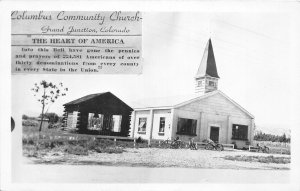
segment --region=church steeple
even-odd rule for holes
[[[209,39],[209,40],[204,51],[202,59],[195,77],[196,84],[195,85],[195,89],[196,93],[202,94],[216,90],[217,90],[218,84],[218,79],[220,78],[218,74],[214,55],[211,39]]]

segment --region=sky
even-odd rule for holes
[[[194,93],[194,78],[201,60],[207,41],[211,37],[219,76],[219,89],[255,116],[256,127],[262,127],[266,129],[281,129],[286,130],[291,129],[292,123],[290,119],[291,109],[291,103],[286,101],[294,90],[291,84],[291,62],[290,57],[291,30],[290,15],[286,13],[274,12],[246,12],[242,13],[236,12],[217,13],[185,12],[144,12],[143,17],[143,52],[143,73],[139,75],[109,75],[105,74],[95,75],[48,75],[44,74],[12,75],[12,108],[20,110],[29,115],[38,115],[41,111],[41,107],[30,90],[37,81],[46,80],[56,83],[62,82],[69,90],[66,96],[59,99],[49,108],[49,112],[63,113],[63,104],[89,94],[109,91],[130,105],[133,101],[149,98],[190,94]]]

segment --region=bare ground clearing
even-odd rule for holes
[[[246,170],[224,169],[206,169],[184,168],[160,168],[132,167],[100,166],[102,165],[72,165],[58,164],[60,165],[26,164],[28,165],[15,166],[15,170],[12,178],[15,183],[53,183],[60,186],[59,189],[63,185],[70,185],[64,183],[76,183],[76,189],[79,182],[80,183],[108,183],[111,185],[117,185],[114,183],[121,183],[122,186],[115,190],[121,190],[125,186],[122,184],[134,183],[177,183],[175,187],[178,191],[178,184],[187,183],[224,183],[228,184],[236,183],[241,184],[245,183],[250,184],[264,184],[268,183],[283,184],[289,183],[290,179],[290,170]],[[186,184],[182,184],[185,186],[181,189],[186,190]],[[76,190],[85,190],[84,186],[83,188]],[[169,185],[167,190],[170,190],[170,184]],[[36,189],[36,184],[33,185]]]
[[[50,150],[49,152],[42,154],[36,157],[27,158],[27,162],[32,164],[54,164],[87,165],[123,166],[146,167],[156,167],[160,168],[165,167],[194,168],[230,169],[249,169],[272,170],[278,169],[282,170],[286,170],[290,169],[290,163],[282,164],[252,161],[237,161],[224,159],[229,156],[232,158],[239,156],[256,156],[264,158],[270,156],[283,158],[289,161],[291,156],[287,155],[256,153],[245,151],[236,150],[230,151],[220,151],[222,152],[206,150],[171,149],[149,148],[143,148],[135,149],[126,147],[125,152],[116,154],[89,152],[87,156],[67,154],[63,152],[55,152]]]

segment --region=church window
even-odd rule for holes
[[[196,132],[197,120],[184,118],[178,118],[177,129],[177,134],[184,135],[189,135],[196,136]]]
[[[198,82],[197,86],[200,87],[202,86],[202,81],[198,81]]]
[[[89,113],[88,116],[88,129],[93,130],[102,130],[103,126],[103,123],[104,115],[96,113]]]
[[[216,86],[215,82],[213,81],[209,81],[209,86],[214,86],[212,87]]]
[[[165,129],[165,117],[160,117],[159,131],[159,133],[164,133]]]
[[[147,118],[145,117],[141,118],[139,118],[138,132],[146,132]]]
[[[233,124],[232,127],[232,139],[239,140],[247,140],[248,136],[248,126],[244,125]]]
[[[115,132],[121,132],[122,115],[113,115],[112,118],[112,131]]]

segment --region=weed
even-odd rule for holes
[[[85,148],[81,146],[77,145],[78,146],[68,146],[65,150],[65,152],[69,154],[80,155],[88,155],[88,150]]]
[[[101,149],[102,153],[106,153],[113,154],[111,153],[117,154],[119,154],[125,151],[121,148],[119,147],[105,147],[107,148],[103,148],[102,151]]]
[[[237,155],[235,156],[225,156],[224,159],[229,160],[239,161],[250,162],[270,163],[285,164],[290,163],[290,158],[284,157],[274,157],[273,155],[267,156],[251,156],[241,155]]]
[[[38,121],[29,119],[25,120],[22,120],[22,126],[29,127],[38,127],[39,124]]]

